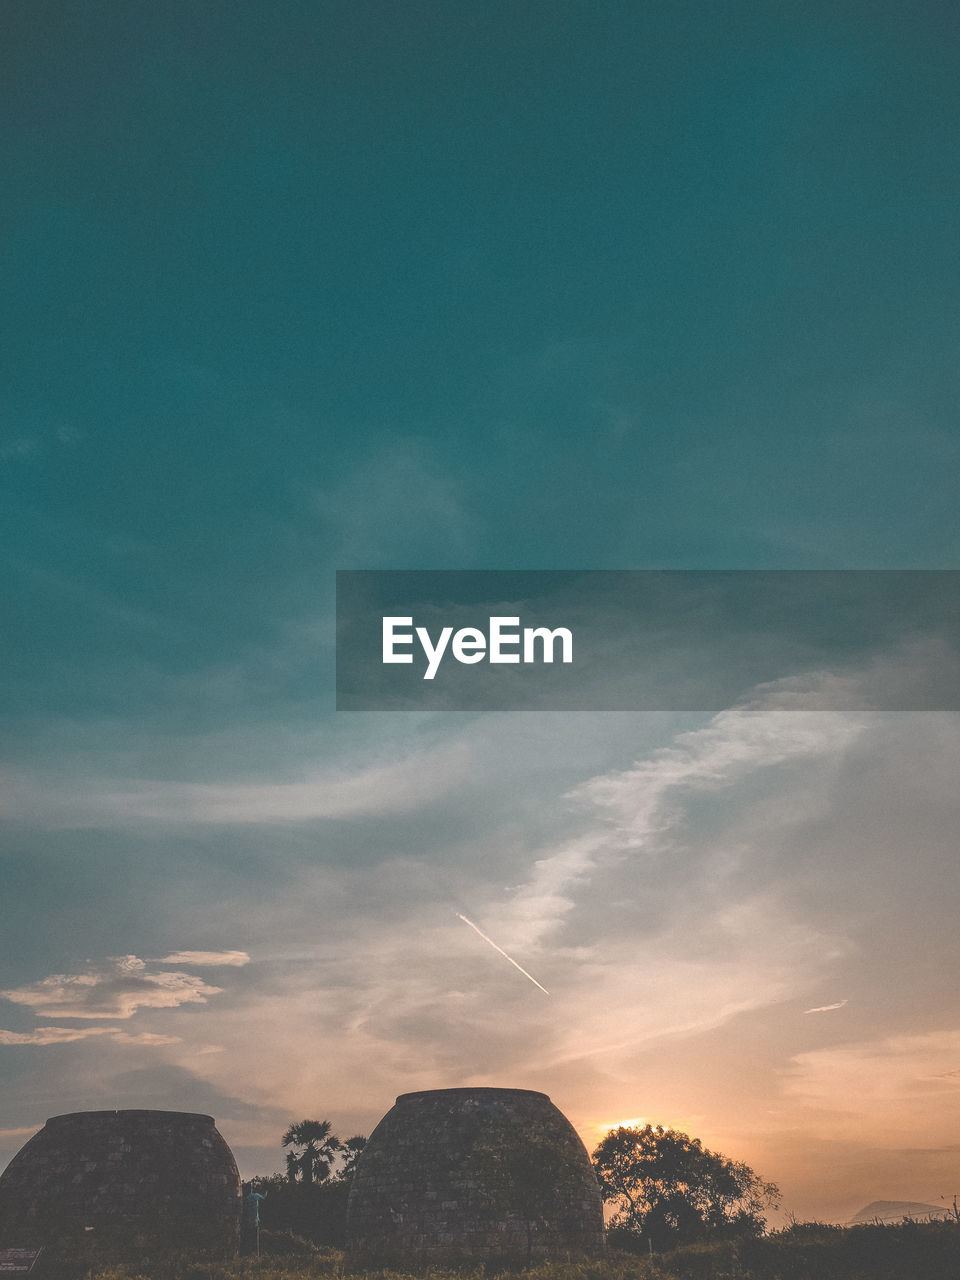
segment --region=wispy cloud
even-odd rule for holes
[[[324,518],[329,521],[338,543],[335,558],[338,567],[406,567],[425,557],[435,563],[439,554],[462,562],[476,531],[476,520],[467,512],[456,476],[445,473],[427,440],[393,437],[340,483],[320,494],[315,505]]]
[[[683,795],[721,790],[757,772],[794,762],[822,757],[835,759],[861,735],[864,724],[854,716],[790,710],[776,705],[782,689],[774,684],[754,701],[719,713],[703,728],[679,735],[674,745],[656,752],[625,770],[600,775],[575,788],[567,797],[592,819],[592,831],[535,860],[532,874],[501,913],[520,928],[528,944],[538,941],[557,928],[574,905],[574,892],[585,884],[599,867],[657,849],[672,832]]]
[[[813,1007],[805,1010],[805,1014],[812,1014],[833,1011],[842,1008],[848,1004],[848,1000],[844,999],[838,1002],[822,1006]]]
[[[282,976],[266,963],[240,1003],[209,1010],[204,1032],[225,1051],[198,1057],[187,1045],[171,1049],[170,1059],[222,1089],[243,1089],[242,1080],[257,1081],[257,1096],[275,1106],[307,1107],[318,1086],[314,1039],[337,1027],[338,1057],[323,1068],[322,1087],[332,1106],[356,1108],[358,1091],[388,1098],[400,1090],[463,1081],[548,1087],[550,1080],[632,1077],[637,1054],[675,1039],[707,1034],[738,1017],[796,997],[846,952],[845,937],[799,916],[774,883],[725,884],[716,860],[736,862],[728,843],[685,829],[690,812],[703,797],[721,797],[733,815],[752,811],[757,775],[777,769],[784,813],[776,819],[767,800],[757,835],[741,833],[737,858],[762,863],[774,824],[810,814],[810,778],[825,779],[864,729],[851,715],[795,711],[776,706],[777,689],[753,703],[726,711],[629,767],[596,775],[567,793],[570,834],[557,844],[523,843],[510,870],[521,882],[508,891],[482,868],[503,838],[495,818],[473,849],[469,902],[500,945],[553,994],[549,1003],[517,981],[507,966],[488,965],[463,929],[409,868],[394,910],[354,923],[345,953],[337,932]],[[652,867],[667,868],[687,902],[693,877],[700,893],[695,905],[650,916],[645,897]],[[328,898],[329,869],[306,868],[292,891],[302,903]],[[451,743],[473,760],[478,754],[467,729]],[[270,1033],[253,1045],[247,1032],[252,1022]]]
[[[119,972],[120,997],[104,984],[108,964],[22,986],[26,1005],[64,1018],[84,1002],[69,979],[94,977],[93,1016],[112,1019],[72,1052],[43,1054],[52,1069],[69,1056],[99,1081],[119,1081],[121,1097],[135,1052],[114,1039],[112,1012],[128,1001],[143,1019],[130,1031],[169,1032],[143,1051],[137,1088],[166,1106],[174,1083],[191,1107],[226,1115],[226,1107],[250,1108],[252,1141],[276,1145],[279,1116],[309,1115],[319,1095],[339,1126],[368,1132],[398,1092],[459,1084],[515,1085],[548,1091],[586,1134],[597,1116],[628,1115],[685,1126],[717,1147],[755,1162],[742,1144],[769,1132],[775,1110],[785,1131],[805,1124],[818,1159],[834,1125],[853,1135],[870,1124],[903,1084],[922,1133],[932,1136],[931,1098],[940,1110],[955,1105],[960,1045],[941,1044],[928,1069],[904,1086],[905,1053],[883,1082],[870,1062],[883,1055],[863,1046],[836,1060],[813,1055],[793,1059],[801,1031],[806,1045],[842,1026],[851,1037],[871,1015],[884,1028],[921,1027],[927,1012],[874,1008],[860,996],[839,1021],[796,1021],[811,999],[838,992],[853,980],[846,957],[857,954],[857,975],[879,951],[920,980],[930,962],[905,944],[896,956],[878,915],[929,882],[917,867],[950,875],[960,740],[955,719],[786,710],[781,686],[694,726],[693,718],[583,715],[558,730],[556,719],[521,715],[422,724],[358,753],[356,738],[339,739],[354,764],[311,774],[333,790],[338,778],[395,784],[398,804],[415,772],[437,768],[442,805],[415,799],[408,811],[362,795],[317,856],[314,832],[286,832],[283,818],[266,841],[260,831],[249,834],[278,858],[283,838],[309,853],[286,861],[263,897],[260,880],[219,901],[184,902],[175,938],[247,948],[154,950],[140,963],[152,979],[175,970],[194,982],[231,986],[230,999],[150,984],[143,1002],[130,982],[144,973]],[[549,1001],[497,957],[487,957],[455,912],[481,922],[501,947],[551,992]],[[215,870],[240,841],[216,815],[193,849],[208,845]],[[951,934],[942,892],[932,902],[931,945],[945,951]],[[198,813],[212,798],[224,807],[249,789],[232,781],[219,796],[199,787]],[[180,784],[150,797],[173,825]],[[859,1070],[879,1087],[847,1109]],[[782,1176],[781,1156],[760,1151],[764,1174]],[[47,1029],[5,1043],[56,1043]],[[282,792],[261,809],[263,833]],[[903,1148],[912,1138],[903,1126],[890,1139]],[[409,772],[392,773],[391,758],[409,762]],[[317,760],[314,740],[297,758]],[[335,1044],[337,1051],[317,1056],[317,1043]]]
[[[0,1044],[42,1046],[71,1043],[96,1037],[103,1037],[117,1044],[143,1046],[168,1046],[181,1042],[179,1037],[146,1032],[131,1033],[112,1027],[86,1027],[82,1028],[42,1027],[30,1032],[23,1033],[0,1029]]]
[[[913,1035],[898,1035],[812,1051],[794,1056],[784,1082],[785,1093],[807,1109],[805,1121],[832,1138],[861,1138],[868,1122],[873,1142],[907,1141],[918,1146],[954,1140],[960,1105],[960,1079],[954,1070],[960,1055],[960,1030],[948,1029]]]
[[[200,951],[184,950],[173,952],[164,957],[156,959],[153,963],[170,964],[180,964],[201,967],[211,966],[241,967],[250,963],[250,957],[247,952],[234,950],[226,951]]]
[[[330,769],[293,782],[188,783],[160,781],[92,782],[87,778],[82,784],[25,774],[6,776],[3,807],[5,817],[53,826],[112,828],[145,823],[224,825],[257,825],[357,818],[366,815],[412,812],[432,803],[470,775],[470,757],[465,745],[407,754],[402,760],[354,769]]]
[[[631,769],[594,778],[572,794],[593,803],[615,823],[618,830],[631,845],[640,844],[658,828],[662,803],[671,790],[718,790],[755,771],[814,756],[832,756],[853,743],[863,730],[862,720],[850,715],[799,711],[775,705],[780,687],[771,685],[769,695],[718,713],[704,728],[679,735],[674,746],[657,751],[649,759],[636,763]]]
[[[116,1043],[134,1046],[153,1046],[157,1047],[177,1044],[181,1043],[181,1037],[149,1032],[143,1032],[133,1033],[121,1030],[117,1030],[110,1038]]]

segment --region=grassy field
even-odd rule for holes
[[[689,1246],[653,1258],[610,1250],[600,1261],[555,1260],[508,1273],[511,1280],[960,1280],[960,1224],[950,1222],[910,1223],[843,1228],[820,1224],[799,1224],[758,1239]],[[88,1251],[87,1256],[49,1256],[37,1271],[37,1280],[211,1280],[341,1280],[346,1276],[356,1280],[490,1280],[498,1274],[480,1269],[456,1271],[430,1268],[413,1273],[351,1270],[340,1250],[315,1248],[284,1233],[263,1233],[261,1258],[245,1257],[229,1261],[205,1261],[175,1252],[133,1263],[108,1263]]]

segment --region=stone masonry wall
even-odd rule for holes
[[[132,1230],[148,1234],[155,1232],[169,1243],[181,1238],[210,1249],[229,1250],[236,1243],[240,1209],[240,1181],[234,1157],[209,1116],[187,1113],[141,1110],[76,1113],[54,1117],[19,1151],[0,1178],[0,1242],[19,1243],[26,1234],[40,1242],[69,1230],[95,1229],[99,1238]]]
[[[348,1206],[347,1245],[352,1254],[371,1261],[410,1263],[511,1259],[572,1253],[596,1256],[602,1249],[603,1229],[600,1191],[587,1152],[572,1126],[545,1094],[523,1090],[466,1087],[402,1095],[373,1132],[358,1164]]]

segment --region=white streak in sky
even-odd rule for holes
[[[165,964],[184,964],[194,966],[228,966],[241,967],[249,963],[251,958],[247,952],[233,950],[216,952],[212,951],[199,951],[184,950],[172,952],[154,962]]]
[[[461,913],[456,912],[457,917],[465,923],[507,960],[538,988],[546,994],[551,994],[535,978],[513,959],[475,924]]]
[[[844,999],[839,1002],[809,1009],[803,1011],[807,1014],[831,1011],[844,1007],[848,1003],[848,999]]]

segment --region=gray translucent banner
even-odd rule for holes
[[[411,571],[342,571],[337,574],[337,710],[717,710],[745,700],[796,709],[946,710],[960,708],[960,570],[782,571]]]

